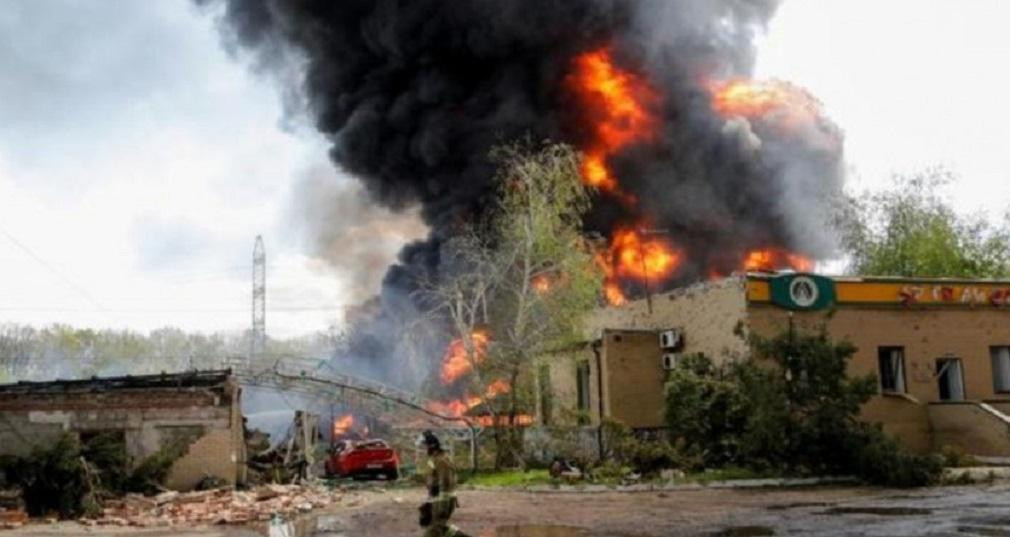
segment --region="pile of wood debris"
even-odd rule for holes
[[[228,488],[186,493],[168,492],[149,497],[134,494],[130,494],[121,499],[107,501],[103,510],[103,515],[97,518],[83,518],[78,521],[88,526],[107,525],[144,527],[185,525],[240,524],[270,520],[275,514],[287,519],[298,513],[333,505],[345,499],[343,492],[319,486],[281,485],[262,485],[248,491],[238,491]]]

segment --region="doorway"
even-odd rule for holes
[[[963,401],[965,397],[964,391],[962,361],[958,358],[942,358],[936,360],[936,376],[938,380],[939,398],[942,401]]]

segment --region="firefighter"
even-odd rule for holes
[[[468,537],[454,526],[449,524],[449,520],[458,505],[458,501],[455,495],[456,481],[456,475],[454,467],[446,454],[442,449],[439,439],[430,431],[424,431],[418,439],[418,444],[427,450],[429,472],[427,478],[428,500],[421,508],[421,526],[425,528],[424,537]]]

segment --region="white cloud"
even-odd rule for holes
[[[0,18],[0,31],[13,45],[4,54],[10,75],[0,86],[0,227],[33,252],[37,260],[6,237],[0,235],[0,321],[126,327],[144,330],[170,325],[192,330],[242,330],[249,326],[251,253],[254,236],[263,233],[268,247],[268,333],[278,337],[323,329],[338,316],[345,296],[340,280],[300,253],[301,241],[288,221],[291,185],[309,169],[327,165],[324,142],[308,131],[288,132],[279,127],[282,110],[274,86],[224,54],[212,20],[187,3],[107,3],[99,4],[23,3]]]
[[[934,164],[945,164],[962,176],[962,182],[950,191],[953,204],[965,212],[981,207],[996,215],[1002,212],[1010,195],[1010,154],[1005,147],[1010,135],[1010,101],[1001,97],[1010,80],[1005,67],[1010,61],[1010,43],[1005,36],[1005,21],[1010,20],[1010,3],[1000,0],[976,0],[969,2],[942,2],[919,0],[794,0],[783,3],[760,49],[758,75],[786,79],[807,87],[822,100],[829,114],[846,131],[848,160],[854,172],[852,186],[859,188],[877,188],[886,185],[890,173],[912,171]]]

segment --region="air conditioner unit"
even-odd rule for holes
[[[676,329],[668,329],[670,330],[665,330],[659,333],[659,346],[663,349],[677,349],[681,346],[682,340],[682,335],[680,330]]]
[[[663,353],[661,359],[663,369],[668,371],[674,369],[679,358],[681,354],[677,353]]]

